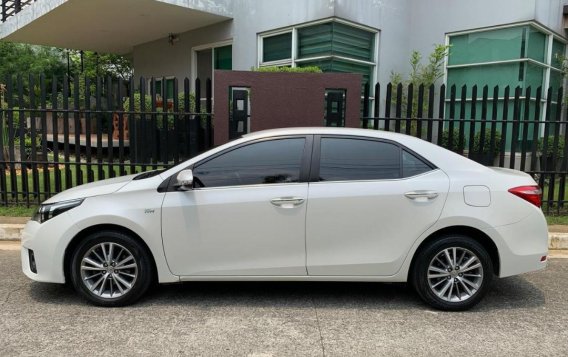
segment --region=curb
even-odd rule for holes
[[[568,233],[549,232],[549,249],[560,250],[564,250],[568,249]]]
[[[19,242],[20,240],[21,234],[24,228],[25,224],[15,223],[4,223],[0,225],[0,241],[10,241]],[[549,232],[549,249],[554,250],[568,250],[568,233],[560,232]]]

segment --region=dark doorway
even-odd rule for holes
[[[232,87],[230,90],[231,99],[230,101],[231,105],[230,109],[229,126],[229,138],[230,140],[241,137],[243,135],[249,132],[250,123],[249,122],[250,115],[249,96],[249,88],[239,87]]]
[[[325,89],[325,112],[324,125],[330,127],[345,127],[345,109],[346,89]]]

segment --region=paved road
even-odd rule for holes
[[[32,282],[20,273],[19,252],[0,250],[0,356],[25,355],[161,355],[314,356],[448,355],[489,356],[568,355],[568,259],[553,259],[548,270],[498,281],[483,302],[474,311],[459,313],[445,313],[428,309],[404,284],[316,283],[198,283],[166,286],[152,293],[139,304],[126,308],[105,309],[89,306],[66,287]]]

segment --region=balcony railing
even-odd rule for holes
[[[15,15],[27,6],[38,0],[1,0],[1,23],[5,22],[9,17]]]

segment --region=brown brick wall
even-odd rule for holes
[[[346,127],[360,127],[361,74],[330,73],[272,73],[245,71],[230,71],[216,70],[214,74],[214,142],[216,146],[227,142],[229,137],[229,87],[247,87],[251,88],[250,101],[251,105],[250,132],[274,128],[312,126],[322,126],[324,118],[324,96],[326,88],[341,88],[346,89]]]

